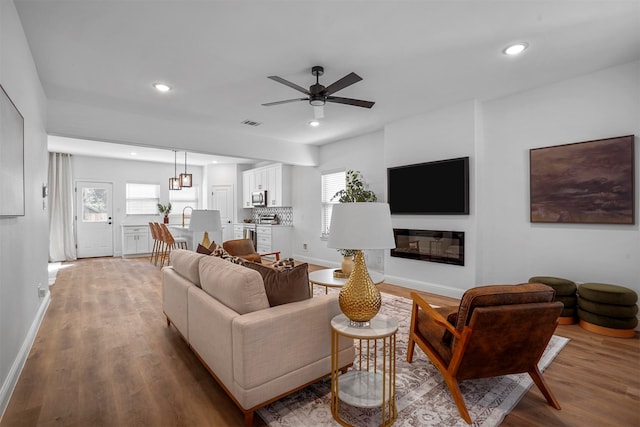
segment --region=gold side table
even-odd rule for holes
[[[370,326],[364,327],[358,327],[350,326],[349,319],[341,314],[331,320],[332,333],[331,350],[332,359],[331,382],[331,409],[334,419],[343,426],[352,426],[339,415],[340,401],[352,406],[364,408],[381,407],[381,427],[390,426],[397,419],[397,411],[395,399],[396,361],[396,334],[398,327],[396,320],[388,316],[379,314],[370,321]],[[340,367],[346,365],[345,361],[340,362],[338,342],[341,336],[359,340],[359,350],[357,356],[358,367],[341,374]]]

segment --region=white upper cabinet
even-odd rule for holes
[[[249,170],[243,172],[243,208],[252,207],[251,200],[251,193],[255,191],[267,191],[267,207],[287,207],[291,206],[291,166],[280,164],[273,164],[266,166]]]
[[[251,197],[252,189],[251,184],[251,180],[250,175],[252,175],[252,170],[242,171],[243,182],[243,186],[242,205],[243,208],[252,208]]]

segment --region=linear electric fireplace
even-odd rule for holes
[[[396,248],[391,250],[391,256],[463,266],[464,264],[464,232],[454,231],[422,230],[406,229],[394,229],[394,233]]]

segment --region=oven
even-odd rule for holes
[[[252,223],[247,223],[243,224],[243,238],[247,239],[251,239],[255,249],[257,246],[257,235],[256,224]]]

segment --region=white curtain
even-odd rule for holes
[[[67,261],[76,259],[76,249],[74,233],[74,195],[71,162],[71,154],[49,153],[49,172],[48,176],[49,188],[49,221],[50,225],[49,246],[49,255],[50,261]]]

